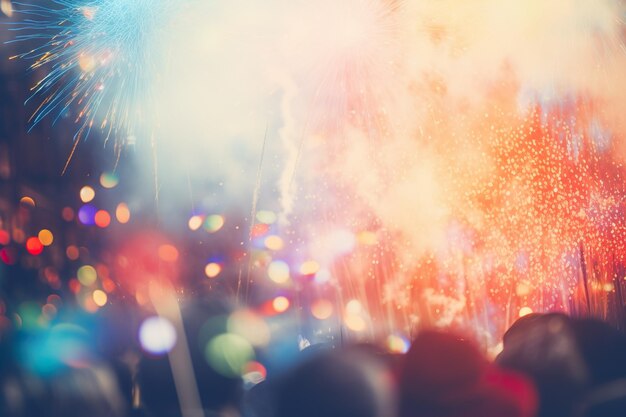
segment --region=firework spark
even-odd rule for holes
[[[31,69],[44,69],[45,74],[32,89],[30,100],[40,102],[30,121],[33,126],[47,117],[53,117],[55,121],[63,117],[72,117],[79,127],[74,139],[76,143],[87,137],[94,126],[101,128],[104,132],[106,140],[113,137],[117,144],[123,144],[147,123],[152,120],[151,109],[147,107],[159,65],[159,41],[170,15],[181,2],[169,0],[158,1],[142,0],[53,0],[50,5],[15,3],[18,8],[15,12],[25,17],[11,28],[18,33],[13,42],[22,42],[34,48],[15,57],[33,61]]]

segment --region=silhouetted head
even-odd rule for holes
[[[540,394],[540,407],[539,416],[548,417],[571,416],[575,403],[588,387],[589,377],[588,369],[583,356],[579,348],[571,319],[561,314],[548,314],[533,316],[532,320],[522,318],[520,323],[515,323],[509,331],[503,350],[497,361],[500,366],[520,372],[528,376],[535,382]]]
[[[276,399],[276,417],[347,417],[380,417],[393,416],[394,411],[391,379],[386,369],[371,355],[362,350],[349,351],[331,351],[321,352],[310,357],[290,372],[278,385]]]
[[[431,331],[424,331],[416,338],[405,358],[399,377],[400,417],[494,417],[533,416],[536,406],[536,396],[533,385],[520,375],[500,370],[489,364],[473,343],[455,335]]]

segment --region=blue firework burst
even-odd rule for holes
[[[38,105],[30,121],[32,127],[48,116],[56,119],[70,113],[79,126],[74,139],[77,143],[94,128],[101,128],[106,139],[113,138],[121,145],[151,121],[150,94],[161,63],[159,41],[172,15],[185,0],[51,0],[44,5],[16,3],[18,13],[24,18],[11,27],[17,33],[13,41],[36,46],[14,57],[32,61],[31,69],[43,69],[44,76],[34,85],[30,99],[37,101]]]

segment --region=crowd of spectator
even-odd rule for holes
[[[626,415],[626,336],[605,322],[587,318],[573,318],[560,313],[532,314],[520,319],[504,334],[501,353],[494,359],[487,357],[470,336],[436,330],[422,330],[414,339],[407,354],[393,354],[372,344],[357,344],[339,347],[325,344],[314,344],[303,349],[292,365],[254,385],[245,387],[241,378],[224,376],[209,366],[193,339],[199,333],[197,328],[214,310],[194,306],[183,310],[184,330],[189,339],[188,348],[193,377],[198,393],[197,408],[188,408],[191,403],[180,400],[187,397],[173,368],[173,356],[138,354],[130,359],[121,352],[95,353],[69,349],[70,360],[48,372],[34,371],[30,364],[17,359],[14,347],[19,344],[20,333],[3,337],[0,376],[0,415],[10,417],[79,417],[198,417],[202,416],[245,417],[614,417]],[[44,365],[53,359],[43,356]],[[40,346],[45,350],[56,346]],[[126,336],[108,334],[113,338]]]

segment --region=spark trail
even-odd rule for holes
[[[143,130],[147,130],[155,120],[153,110],[148,105],[161,62],[160,40],[171,14],[186,1],[164,0],[52,0],[49,5],[16,3],[16,14],[23,17],[21,21],[14,23],[11,29],[18,33],[12,42],[21,42],[31,49],[14,57],[32,61],[31,70],[42,69],[45,73],[32,89],[30,100],[39,103],[30,120],[32,127],[48,116],[56,120],[69,116],[79,125],[74,139],[75,147],[82,138],[86,138],[94,127],[102,129],[106,140],[113,139],[117,145],[123,145]]]

